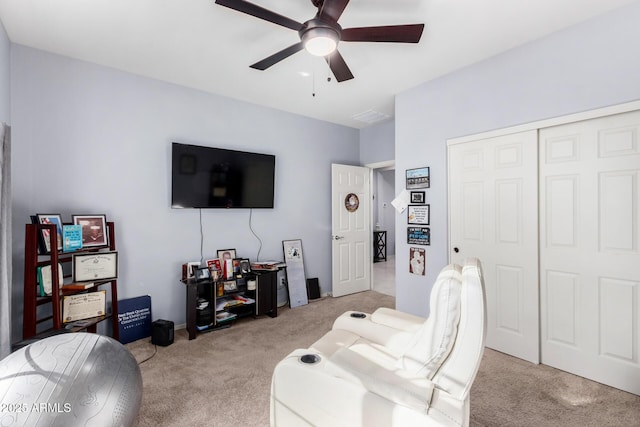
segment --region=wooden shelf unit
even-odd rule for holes
[[[189,340],[195,339],[198,332],[203,332],[231,326],[236,319],[248,316],[256,317],[266,315],[273,318],[277,316],[277,271],[254,271],[240,278],[198,281],[193,278],[181,281],[186,287],[186,309],[187,329]],[[230,296],[240,294],[254,299],[256,303],[239,305],[221,310],[217,310],[217,299]],[[198,308],[198,299],[205,299],[209,305],[211,320],[210,324],[206,326],[198,326]],[[237,289],[230,291],[224,291],[222,295],[218,295],[218,286],[232,280],[237,283]],[[237,315],[231,320],[218,320],[216,315],[224,311]],[[256,280],[256,287],[255,291],[247,289],[247,279]]]
[[[111,318],[114,339],[119,340],[117,290],[117,280],[113,279],[101,281],[96,281],[94,286],[83,290],[61,290],[63,284],[59,283],[58,265],[72,262],[73,254],[97,252],[107,250],[116,251],[114,222],[107,222],[109,237],[109,246],[96,248],[82,249],[72,252],[57,252],[57,229],[55,224],[26,224],[25,238],[23,321],[23,341],[38,335],[37,326],[47,321],[52,321],[52,330],[59,330],[65,328],[62,319],[62,297],[85,292],[94,292],[104,285],[110,285],[111,299],[111,313],[90,319],[86,326],[69,329],[74,332],[84,330],[95,333],[97,324]],[[52,286],[52,296],[37,296],[37,267],[51,264]],[[38,240],[42,231],[47,229],[50,231],[49,237],[51,250],[51,254],[38,254]],[[46,304],[51,304],[51,315],[38,318],[38,307]]]

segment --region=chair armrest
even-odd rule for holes
[[[397,404],[405,406],[418,411],[424,412],[428,410],[435,387],[435,384],[423,376],[402,369],[390,370],[383,367],[355,352],[347,348],[339,350],[326,361],[325,371],[329,374],[356,384],[360,384],[369,391]]]
[[[414,332],[422,326],[426,320],[425,318],[410,314],[384,307],[375,310],[371,317],[372,322],[408,332]]]
[[[333,330],[344,330],[363,338],[373,343],[381,345],[387,348],[391,354],[400,357],[405,351],[416,333],[424,323],[425,319],[405,313],[390,309],[384,308],[380,308],[372,314],[368,314],[363,318],[351,317],[353,311],[348,311],[337,318],[333,325]]]

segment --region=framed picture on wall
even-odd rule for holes
[[[411,191],[410,194],[410,200],[412,204],[421,204],[425,203],[425,192],[423,191]]]
[[[424,276],[425,274],[426,252],[424,248],[410,247],[409,266],[409,273],[417,275]]]
[[[420,168],[410,169],[406,170],[406,189],[430,188],[430,167],[422,167]]]
[[[426,245],[430,245],[430,227],[408,227],[407,232],[407,243],[410,244]]]
[[[423,225],[429,225],[430,221],[430,207],[429,203],[424,205],[408,205],[408,224]]]

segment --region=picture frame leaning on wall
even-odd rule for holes
[[[289,295],[289,303],[291,308],[308,304],[308,298],[306,282],[306,275],[305,271],[302,247],[302,243],[299,238],[294,240],[283,240],[283,251],[286,268],[287,283]]]

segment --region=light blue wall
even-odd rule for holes
[[[367,127],[360,130],[360,160],[363,165],[392,161],[395,159],[395,121],[391,119],[384,122]],[[395,198],[393,184],[394,179],[391,175],[393,171],[374,170],[372,186],[375,198],[372,208],[373,226],[380,223],[381,229],[387,230],[387,255],[393,255],[395,251],[395,225],[393,221],[393,216],[388,212],[393,208],[388,204]],[[383,207],[386,202],[387,208]]]
[[[427,190],[426,199],[431,205],[431,246],[427,247],[427,277],[411,275],[407,269],[408,245],[398,239],[396,248],[397,308],[420,315],[428,315],[428,295],[436,275],[447,262],[447,201],[446,140],[452,138],[626,102],[640,99],[640,1],[631,5],[586,22],[402,93],[396,97],[396,189],[403,189],[403,174],[406,169],[423,166],[431,166],[431,188]],[[404,215],[396,215],[396,224],[398,236],[407,227]]]
[[[389,204],[395,197],[395,190],[393,186],[393,170],[384,171],[380,169],[373,172],[373,181],[372,185],[375,199],[372,205],[373,227],[380,223],[380,230],[387,230],[387,255],[393,255],[395,251],[395,227],[393,216],[390,212],[393,208]],[[395,160],[395,123],[392,119],[360,130],[360,162],[365,165]]]
[[[387,121],[364,128],[360,130],[360,160],[363,165],[385,161],[394,160],[395,156],[394,148],[395,146],[395,125],[393,120],[387,120]]]
[[[11,95],[10,84],[11,44],[1,21],[0,22],[0,122],[5,122],[10,124],[11,120],[10,107]]]
[[[34,213],[61,213],[63,221],[70,221],[71,214],[103,213],[116,224],[119,259],[119,299],[148,294],[152,297],[153,317],[173,320],[177,325],[185,322],[185,288],[179,283],[180,265],[185,261],[200,261],[200,222],[198,210],[174,210],[170,208],[170,147],[172,141],[276,154],[276,185],[275,210],[253,210],[252,227],[263,243],[259,260],[282,259],[282,239],[302,239],[307,277],[318,277],[322,293],[331,291],[331,204],[330,200],[331,162],[359,165],[359,135],[358,130],[253,105],[67,58],[13,44],[12,70],[13,170],[14,285],[21,290],[23,274],[24,225]],[[250,210],[203,210],[204,258],[214,257],[217,249],[236,248],[238,256],[256,259],[260,244],[249,228]],[[14,325],[21,325],[22,303],[18,296],[14,301]]]

